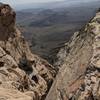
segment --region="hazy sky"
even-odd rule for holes
[[[22,7],[22,3],[24,7],[25,3],[27,6],[27,4],[31,4],[34,3],[32,4],[39,3],[51,2],[60,1],[67,1],[68,4],[82,2],[95,1],[100,1],[98,0],[0,0],[0,2],[6,3],[9,4],[14,8],[19,8],[21,4]]]
[[[63,0],[0,0],[2,2],[8,3],[12,3],[13,5],[13,3],[17,4],[21,4],[32,3],[36,3],[47,2],[60,1],[65,1]]]
[[[11,4],[17,4],[15,5],[21,4],[34,3],[39,3],[48,2],[61,1],[67,1],[68,2],[75,1],[73,2],[78,1],[97,1],[95,0],[0,0],[2,2],[8,3]]]

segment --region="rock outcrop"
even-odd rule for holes
[[[53,81],[55,74],[55,72],[53,66],[51,65],[46,61],[34,54],[32,54],[29,48],[28,44],[23,37],[20,32],[17,28],[15,24],[16,16],[15,12],[12,9],[9,5],[0,3],[0,8],[0,100],[40,100],[44,98],[50,87]]]
[[[56,78],[47,96],[46,100],[100,100],[100,11],[98,11],[95,17],[82,29],[74,34],[69,42],[65,44],[65,47],[61,49],[58,55],[58,60],[55,65],[60,68],[60,69]]]
[[[100,100],[100,10],[99,10],[94,18],[82,29],[78,32],[75,33],[69,42],[65,44],[64,48],[61,49],[58,54],[58,60],[55,64],[56,68],[59,69],[58,75],[57,76],[52,86],[52,83],[54,79],[56,72],[55,73],[55,68],[46,61],[36,55],[31,53],[30,49],[27,42],[25,40],[18,29],[17,29],[15,21],[16,21],[16,14],[9,5],[0,3],[0,100],[45,100],[45,96],[47,100]]]

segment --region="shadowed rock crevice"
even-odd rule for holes
[[[19,67],[20,68],[26,72],[28,74],[33,72],[32,66],[33,64],[29,61],[28,60],[25,53],[23,54],[21,59],[19,59],[19,65],[18,63]]]

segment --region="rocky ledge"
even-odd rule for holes
[[[52,65],[51,65],[46,61],[34,54],[32,54],[29,48],[28,44],[23,37],[20,32],[17,28],[15,24],[16,18],[16,14],[10,6],[6,4],[2,4],[1,2],[0,7],[0,100],[40,100],[44,99],[53,81],[55,75],[55,71]]]

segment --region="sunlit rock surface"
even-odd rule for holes
[[[100,100],[100,14],[99,10],[96,14],[96,16],[82,29],[78,32],[74,33],[74,34],[69,42],[65,44],[65,47],[61,49],[58,55],[58,60],[55,65],[60,68],[60,69],[56,78],[50,90],[46,99],[47,100]]]
[[[16,16],[15,12],[12,9],[9,5],[4,4],[0,4],[0,92],[0,100],[40,100],[45,97],[53,81],[55,74],[54,68],[46,61],[34,54],[32,54],[29,48],[28,44],[23,37],[20,32],[17,28],[15,24]]]

